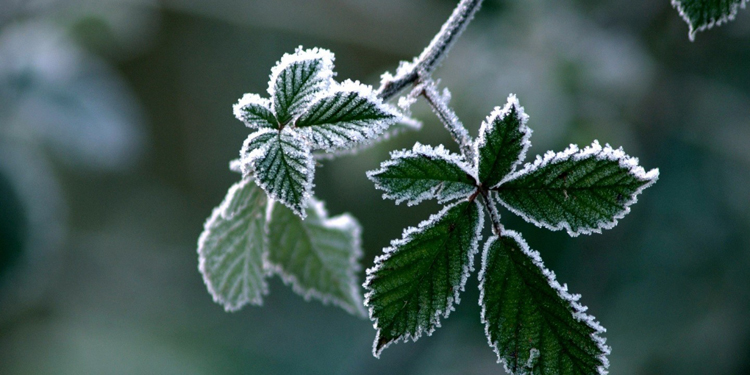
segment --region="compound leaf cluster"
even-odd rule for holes
[[[284,204],[300,217],[305,218],[307,204],[312,196],[314,169],[313,151],[320,150],[331,152],[351,149],[377,138],[401,117],[393,108],[383,103],[374,93],[371,87],[353,81],[337,82],[333,79],[333,53],[319,48],[305,50],[298,48],[294,54],[285,54],[272,70],[268,91],[271,99],[266,99],[254,94],[245,94],[234,107],[235,116],[254,132],[246,140],[241,151],[241,169],[245,177],[252,176],[271,198]]]
[[[481,125],[479,137],[472,141],[470,159],[448,152],[441,146],[435,148],[418,144],[411,150],[396,151],[376,170],[367,173],[386,199],[416,204],[428,198],[450,204],[415,228],[405,229],[401,239],[393,241],[367,272],[365,303],[377,331],[372,351],[376,357],[391,343],[418,339],[424,333],[430,335],[460,300],[480,240],[485,209],[493,213],[499,203],[528,221],[552,229],[567,229],[571,236],[594,233],[613,226],[626,214],[639,193],[658,179],[658,170],[645,172],[636,159],[608,146],[602,147],[596,142],[581,151],[574,144],[561,153],[550,152],[519,169],[529,147],[531,131],[527,126],[528,117],[514,95],[510,95],[505,106],[496,108]],[[609,349],[600,335],[604,330],[578,301],[579,296],[571,295],[544,266],[538,252],[531,250],[518,233],[495,227],[496,234],[486,241],[480,277],[482,317],[489,343],[512,374],[589,374],[607,372]]]

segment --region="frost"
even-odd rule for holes
[[[326,304],[331,303],[340,307],[354,315],[365,316],[357,275],[360,269],[358,260],[362,257],[361,236],[361,225],[350,215],[346,214],[329,218],[322,202],[312,198],[310,206],[307,210],[307,219],[303,220],[284,207],[276,206],[272,209],[269,231],[269,251],[266,263],[267,268],[280,275],[286,284],[290,284],[293,290],[308,300],[315,298]]]
[[[690,40],[694,42],[697,32],[707,30],[733,20],[740,8],[744,9],[748,0],[671,0],[672,6],[678,10],[680,15],[688,24],[690,28],[689,33]]]
[[[478,137],[474,145],[474,164],[478,169],[479,180],[486,186],[494,186],[519,165],[525,158],[526,153],[531,144],[529,140],[533,131],[526,125],[529,117],[519,103],[515,95],[511,94],[508,98],[507,103],[503,108],[496,107],[481,125]]]
[[[263,191],[258,188],[252,180],[245,179],[230,187],[226,197],[219,207],[215,208],[210,218],[206,221],[203,232],[198,241],[199,268],[207,287],[215,302],[220,303],[228,311],[235,311],[247,304],[262,305],[262,296],[268,292],[262,258],[266,249],[264,240],[265,232],[267,199]]]
[[[304,140],[292,128],[286,127],[278,135],[271,138],[263,146],[243,155],[242,161],[244,173],[252,173],[260,187],[267,192],[270,197],[282,203],[291,209],[302,218],[306,216],[305,209],[308,200],[312,194],[314,171],[314,160],[310,151]]]
[[[271,109],[271,104],[270,100],[261,97],[255,94],[247,93],[233,107],[233,111],[236,118],[244,123],[249,129],[271,128],[275,128],[279,125]]]
[[[440,203],[466,197],[476,190],[476,179],[474,170],[465,161],[461,156],[451,153],[441,145],[435,148],[416,143],[412,150],[395,151],[391,153],[391,159],[382,163],[380,169],[367,172],[367,176],[374,182],[377,189],[385,191],[382,198],[395,200],[396,204],[406,201],[408,205],[414,205],[424,200],[437,198]]]
[[[373,354],[378,357],[384,348],[395,342],[412,340],[416,341],[423,333],[430,335],[440,324],[440,317],[447,318],[454,309],[454,304],[458,304],[468,276],[473,269],[473,257],[477,251],[483,225],[483,211],[477,201],[472,202],[464,201],[446,207],[415,227],[404,230],[401,239],[392,241],[390,247],[383,250],[383,254],[375,259],[375,266],[367,270],[365,305],[369,307],[370,318],[378,331],[373,346]]]
[[[571,236],[582,234],[601,233],[601,229],[610,229],[630,211],[630,206],[637,201],[637,195],[657,181],[659,174],[658,168],[647,172],[638,164],[638,159],[626,155],[622,149],[613,149],[608,145],[601,147],[597,141],[580,151],[574,144],[561,153],[548,152],[542,157],[538,155],[534,163],[527,163],[523,169],[509,175],[495,188],[501,204],[527,221],[552,230],[566,229]]]
[[[606,375],[609,364],[607,357],[611,350],[600,335],[607,331],[590,315],[586,314],[587,307],[579,303],[580,295],[569,293],[567,286],[559,284],[554,273],[545,267],[539,253],[531,249],[519,233],[506,229],[501,237],[493,236],[486,243],[482,257],[482,268],[479,273],[481,318],[489,344],[498,356],[498,361],[502,362],[507,372],[514,374],[527,374],[526,369],[517,367],[539,366],[554,373],[567,373],[560,366],[564,363],[575,363],[576,368],[565,368],[580,373],[595,372]],[[528,358],[524,361],[521,349],[528,351]],[[565,350],[568,346],[577,350]],[[564,359],[559,356],[570,356]]]
[[[311,103],[295,122],[295,126],[299,129],[300,133],[308,139],[314,149],[322,149],[328,152],[355,147],[360,144],[376,138],[401,117],[395,109],[383,103],[373,92],[371,87],[352,81],[345,81],[319,97]]]
[[[272,99],[272,109],[280,124],[285,124],[300,114],[315,97],[317,93],[327,90],[333,82],[333,67],[334,55],[328,50],[316,48],[304,50],[301,46],[296,49],[294,54],[285,54],[271,71],[268,93]]]

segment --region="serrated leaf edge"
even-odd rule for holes
[[[474,144],[474,166],[477,170],[476,174],[478,177],[479,159],[479,150],[487,143],[487,135],[493,130],[489,127],[493,127],[496,119],[502,121],[510,114],[511,108],[514,108],[516,113],[520,120],[520,132],[523,133],[522,141],[522,150],[517,159],[511,166],[511,173],[525,160],[528,149],[532,146],[530,140],[533,130],[527,126],[529,115],[525,113],[524,107],[520,106],[519,100],[515,94],[510,94],[507,99],[507,103],[502,107],[496,106],[491,113],[482,123],[479,130],[479,135]]]
[[[521,249],[543,273],[551,287],[557,292],[558,296],[569,303],[572,308],[574,319],[585,324],[594,331],[590,336],[603,354],[596,357],[603,364],[597,368],[599,374],[604,375],[608,373],[609,361],[607,357],[611,352],[611,348],[606,343],[606,339],[598,335],[605,333],[606,329],[591,315],[587,314],[588,308],[579,302],[581,294],[571,294],[568,290],[567,284],[561,285],[556,279],[555,273],[545,267],[539,252],[530,248],[519,232],[505,229],[503,232],[502,237],[511,237],[519,244]],[[491,245],[497,240],[498,236],[492,236],[487,241],[483,250],[481,268],[478,275],[480,295],[479,302],[481,309],[480,319],[485,328],[485,335],[489,344],[498,357],[498,363],[502,363],[507,373],[512,373],[506,362],[501,356],[497,341],[492,342],[489,334],[490,323],[486,317],[486,307],[484,303],[485,294],[484,285],[484,276],[486,271],[487,259]]]
[[[220,294],[215,289],[211,280],[209,280],[204,245],[211,233],[210,228],[215,221],[221,219],[229,219],[226,215],[228,212],[229,203],[239,189],[243,187],[247,184],[254,183],[249,179],[245,179],[231,186],[221,204],[213,209],[211,216],[204,222],[204,229],[198,240],[198,250],[199,260],[198,269],[209,292],[214,302],[222,305],[227,312],[234,312],[239,310],[247,304],[262,306],[263,302],[262,296],[268,295],[269,290],[266,277],[264,277],[260,285],[261,291],[260,295],[255,298],[251,298],[241,301],[236,304],[232,304],[222,298]],[[262,258],[265,258],[268,251],[266,244],[268,232],[267,219],[264,228],[264,247],[262,251]],[[272,201],[268,200],[267,205]]]
[[[330,50],[319,48],[305,49],[300,45],[295,49],[294,53],[285,53],[282,57],[271,70],[267,92],[272,99],[275,95],[275,91],[274,86],[281,72],[286,69],[291,65],[295,63],[309,60],[322,59],[322,66],[318,74],[321,79],[332,82],[335,74],[333,71],[335,58],[334,54]]]
[[[571,144],[566,150],[558,153],[549,151],[542,156],[538,155],[533,163],[526,163],[523,169],[510,174],[492,189],[497,188],[508,182],[523,176],[533,171],[559,161],[572,160],[576,161],[592,156],[600,160],[618,161],[620,167],[624,168],[636,178],[646,183],[637,189],[623,204],[624,208],[609,221],[600,221],[596,227],[590,228],[580,228],[576,231],[572,230],[570,224],[566,221],[554,225],[536,220],[523,212],[507,204],[496,194],[495,199],[506,208],[526,221],[540,227],[555,231],[565,229],[571,237],[576,237],[581,234],[601,233],[603,229],[611,229],[617,225],[618,221],[626,216],[630,211],[630,206],[637,202],[637,196],[645,189],[651,186],[659,179],[659,169],[653,169],[647,172],[638,164],[639,160],[624,153],[623,148],[614,149],[607,143],[603,148],[596,139],[591,145],[581,150],[575,144]]]
[[[349,259],[350,268],[347,277],[356,281],[350,285],[352,294],[355,298],[354,306],[333,296],[311,288],[307,289],[301,284],[295,275],[285,272],[281,266],[270,261],[265,253],[263,259],[264,267],[269,273],[278,275],[287,286],[291,286],[292,290],[309,302],[313,297],[325,305],[331,304],[340,307],[354,316],[365,317],[366,313],[361,299],[357,300],[361,295],[357,279],[357,275],[361,269],[361,265],[359,261],[363,256],[361,239],[362,227],[354,216],[348,213],[329,218],[324,202],[312,197],[309,200],[311,207],[321,219],[322,225],[327,228],[347,231],[351,230],[354,238],[353,251]],[[274,207],[277,202],[273,201],[268,211],[269,223]]]
[[[711,19],[709,23],[696,27],[692,22],[692,21],[682,5],[683,1],[681,0],[672,0],[671,3],[674,8],[677,9],[681,17],[689,26],[689,37],[690,41],[695,41],[695,38],[698,32],[708,30],[715,26],[719,26],[730,21],[734,20],[740,8],[745,9],[748,0],[741,0],[741,2],[737,2],[730,5],[730,13],[716,19]]]
[[[398,246],[408,243],[411,235],[430,228],[445,215],[448,211],[462,202],[457,202],[445,207],[437,213],[432,215],[426,220],[419,223],[417,227],[410,227],[403,230],[402,237],[391,241],[390,246],[383,249],[383,254],[376,257],[374,261],[375,265],[366,270],[366,279],[362,286],[368,291],[365,295],[364,305],[368,308],[368,314],[373,326],[377,330],[373,345],[373,356],[379,359],[382,351],[392,345],[400,342],[417,341],[424,334],[431,336],[434,331],[441,326],[440,317],[448,318],[451,312],[455,310],[455,305],[460,304],[460,293],[464,291],[466,282],[474,268],[474,259],[479,250],[478,245],[481,238],[484,225],[484,209],[478,201],[471,202],[477,205],[478,215],[478,220],[469,253],[469,261],[463,266],[460,285],[448,299],[446,311],[437,310],[430,320],[431,328],[425,331],[421,326],[414,335],[408,333],[388,342],[379,349],[377,347],[380,340],[381,330],[378,326],[380,320],[374,317],[374,309],[368,301],[374,292],[367,287],[373,278],[375,273],[382,268],[383,262],[389,258],[391,253],[395,252]]]
[[[382,162],[379,169],[366,172],[366,176],[374,183],[376,189],[385,191],[389,190],[377,182],[376,176],[384,172],[390,167],[398,163],[399,159],[412,158],[423,156],[436,157],[456,165],[473,178],[476,184],[477,179],[476,168],[467,164],[463,157],[453,153],[444,148],[443,144],[434,147],[416,142],[411,151],[407,149],[393,151],[390,153],[391,159]],[[382,198],[394,200],[396,205],[406,201],[408,206],[413,206],[425,200],[436,198],[437,190],[434,188],[429,191],[423,193],[412,199],[396,194],[383,193]],[[464,194],[454,193],[438,200],[438,204],[469,196]]]

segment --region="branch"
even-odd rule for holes
[[[476,13],[483,0],[461,0],[449,18],[422,53],[411,63],[403,63],[398,69],[395,77],[388,73],[384,73],[377,95],[384,101],[391,99],[406,87],[420,79],[420,74],[423,74],[421,78],[427,78],[437,67]]]
[[[444,99],[437,91],[433,81],[426,79],[420,87],[422,87],[421,93],[425,98],[441,121],[450,133],[453,138],[460,147],[462,153],[466,161],[470,163],[474,160],[474,155],[471,138],[468,132],[458,118],[454,111],[449,107]]]

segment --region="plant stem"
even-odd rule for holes
[[[481,187],[479,189],[481,193],[485,207],[486,207],[490,215],[491,224],[493,233],[497,236],[501,236],[503,231],[503,227],[500,221],[500,215],[495,204],[494,205],[490,197],[491,192],[489,192]]]
[[[434,37],[431,42],[413,63],[403,64],[399,68],[395,76],[384,74],[377,95],[384,101],[391,99],[409,85],[423,78],[428,77],[437,67],[481,6],[482,0],[461,0],[449,18],[443,25],[441,29]]]
[[[450,108],[437,91],[434,82],[430,80],[426,80],[423,84],[422,94],[430,105],[435,113],[439,118],[454,139],[459,145],[462,153],[466,161],[471,164],[474,160],[472,143],[470,135],[458,118],[454,111]]]

